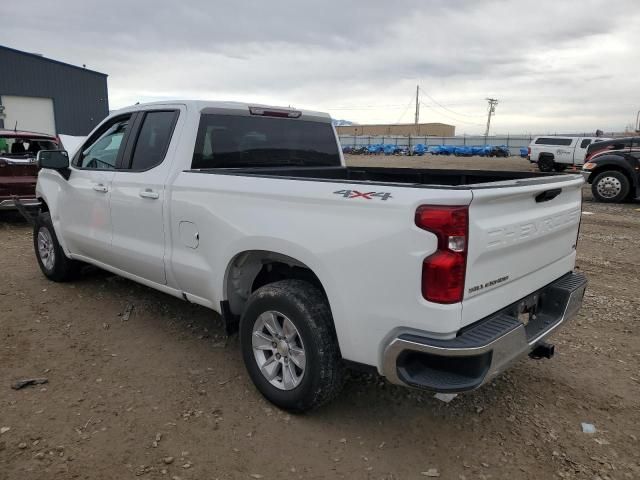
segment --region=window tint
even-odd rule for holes
[[[126,133],[129,123],[129,118],[124,118],[116,121],[108,126],[91,139],[89,141],[74,163],[74,165],[80,168],[91,169],[115,169],[118,153],[122,146],[122,141]]]
[[[158,165],[163,161],[171,138],[176,112],[172,111],[156,111],[146,113],[137,140],[132,158],[131,169],[136,170],[144,170],[149,169]]]
[[[583,139],[580,145],[580,148],[584,149],[585,148],[591,143],[591,140],[589,139]]]
[[[237,168],[263,166],[269,167],[297,165],[312,166],[340,166],[340,157],[337,143],[331,124],[324,122],[256,116],[202,114],[191,168],[199,169],[210,168]]]
[[[568,146],[572,144],[573,139],[569,138],[557,138],[551,137],[549,138],[538,138],[535,143],[536,144],[550,145],[559,146]]]

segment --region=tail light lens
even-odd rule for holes
[[[528,155],[531,155],[531,147],[527,147],[528,153]]]
[[[462,302],[465,280],[468,239],[468,207],[454,206],[433,206],[423,205],[416,210],[415,222],[418,227],[435,234],[438,240],[438,250],[423,261],[422,274],[422,294],[425,299],[432,302],[447,304]]]

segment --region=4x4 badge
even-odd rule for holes
[[[360,198],[370,200],[378,198],[383,201],[385,201],[392,197],[391,193],[387,192],[362,192],[355,190],[341,190],[333,192],[334,194],[344,196],[342,197],[351,199],[356,198]]]

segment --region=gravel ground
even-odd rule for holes
[[[374,376],[354,373],[340,398],[319,411],[299,417],[286,414],[266,403],[247,380],[236,340],[225,342],[219,318],[213,313],[101,271],[91,270],[75,283],[57,284],[46,281],[38,269],[32,252],[30,228],[13,216],[0,216],[0,339],[0,480],[49,479],[238,479],[279,478],[418,479],[438,476],[443,479],[564,478],[605,479],[640,478],[640,331],[637,321],[640,261],[640,203],[609,206],[593,202],[586,188],[577,264],[591,281],[580,317],[554,336],[557,355],[551,360],[524,360],[488,386],[444,403],[423,392],[393,386]],[[362,165],[434,166],[530,170],[528,162],[518,159],[491,159],[354,157],[349,162]],[[49,383],[15,391],[9,387],[17,378],[47,376]],[[596,433],[582,433],[581,422],[594,424]]]

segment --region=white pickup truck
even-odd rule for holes
[[[609,138],[598,137],[540,136],[533,139],[528,147],[528,158],[530,162],[537,163],[539,170],[543,172],[562,171],[571,165],[576,166],[583,166],[588,146],[596,142],[607,140]]]
[[[43,274],[54,281],[69,280],[83,261],[220,313],[230,331],[236,326],[245,365],[258,390],[275,405],[293,411],[304,411],[329,401],[340,390],[345,366],[371,367],[393,383],[440,392],[464,392],[486,383],[520,356],[551,357],[554,347],[542,341],[556,328],[578,312],[587,282],[574,268],[581,211],[582,176],[533,173],[346,167],[330,117],[322,113],[236,103],[188,101],[137,105],[113,113],[94,130],[70,161],[65,151],[40,151],[37,196],[43,204],[34,229],[34,251]]]

